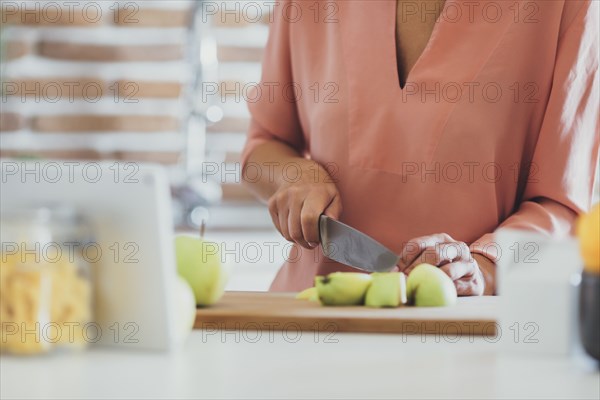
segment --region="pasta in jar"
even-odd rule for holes
[[[2,250],[0,256],[0,314],[1,330],[0,351],[18,354],[34,354],[46,352],[57,347],[84,347],[89,342],[86,331],[92,321],[92,289],[89,270],[90,266],[82,256],[78,248],[83,243],[82,238],[76,238],[75,221],[46,208],[34,212],[20,213],[9,216],[2,215]],[[60,228],[53,228],[57,223]],[[74,236],[69,235],[70,230]]]

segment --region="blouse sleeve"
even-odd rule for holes
[[[598,159],[599,137],[600,128],[599,119],[598,39],[598,1],[565,1],[565,14],[574,13],[566,28],[562,29],[558,45],[552,89],[531,165],[537,174],[527,182],[522,203],[517,211],[501,223],[498,228],[508,228],[535,231],[545,235],[560,236],[568,235],[578,214],[589,209],[591,201]],[[496,262],[498,258],[498,248],[494,245],[494,233],[488,233],[471,244],[471,252],[482,254]]]
[[[286,1],[280,1],[273,7],[273,15],[269,31],[269,38],[265,50],[262,66],[262,75],[260,83],[256,85],[248,96],[247,101],[251,116],[251,121],[246,143],[242,153],[242,165],[246,164],[249,156],[259,144],[269,141],[277,140],[283,142],[297,150],[300,154],[304,153],[305,144],[299,121],[294,92],[294,84],[291,65],[290,38],[290,23],[285,16],[284,10]]]

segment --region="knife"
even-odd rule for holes
[[[360,270],[370,272],[386,272],[392,270],[399,262],[399,256],[377,241],[369,236],[349,226],[322,214],[319,218],[319,230],[321,247],[324,255],[333,260]]]

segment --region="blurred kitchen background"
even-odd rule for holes
[[[272,2],[171,0],[165,1],[8,1],[2,0],[2,96],[0,115],[0,157],[127,162],[157,162],[167,167],[171,177],[175,223],[179,231],[197,231],[205,223],[207,238],[221,244],[226,258],[235,268],[228,290],[266,290],[289,248],[272,227],[267,210],[252,198],[240,184],[240,153],[244,143],[249,116],[244,98],[250,87],[260,80],[260,63],[267,36]],[[273,243],[273,252],[259,251],[266,243]]]

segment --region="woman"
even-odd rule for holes
[[[529,2],[440,0],[416,1],[356,1],[279,3],[276,7],[264,60],[262,81],[248,103],[253,118],[243,156],[244,180],[257,196],[267,202],[275,226],[286,239],[295,242],[294,250],[272,284],[271,290],[292,291],[312,286],[314,276],[348,268],[320,256],[317,218],[322,212],[365,232],[402,256],[398,269],[407,273],[423,260],[438,266],[454,280],[459,295],[495,294],[495,263],[502,254],[493,241],[493,232],[499,228],[527,229],[548,235],[569,235],[577,215],[590,207],[599,142],[598,2],[566,0]]]

